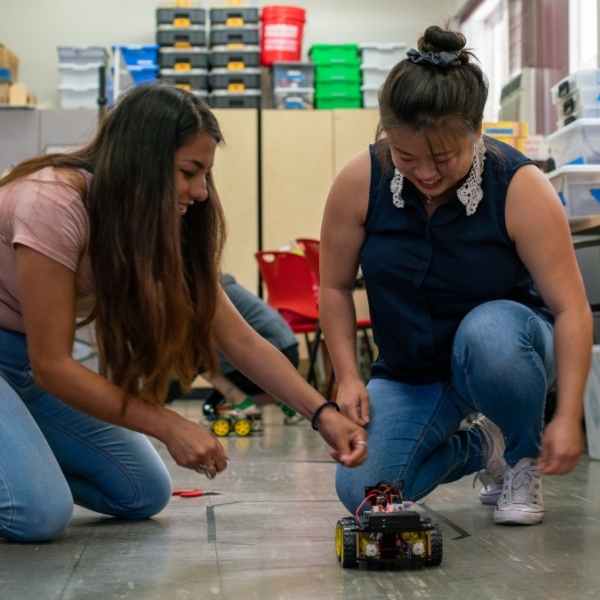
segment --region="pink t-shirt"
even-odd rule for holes
[[[49,167],[0,188],[0,327],[14,331],[25,332],[19,295],[15,245],[20,244],[30,247],[70,269],[76,273],[76,305],[78,318],[84,318],[90,314],[94,300],[94,285],[87,248],[89,232],[88,218],[81,196],[53,168]],[[82,171],[90,184],[91,177],[89,173]]]

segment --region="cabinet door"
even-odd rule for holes
[[[333,111],[307,110],[262,110],[262,205],[263,249],[275,249],[289,245],[291,241],[299,237],[319,237],[324,205],[333,180]]]
[[[334,177],[340,171],[347,162],[360,152],[368,148],[375,140],[375,134],[378,118],[378,110],[374,109],[338,110],[333,110],[333,121],[334,131],[333,136],[334,168]]]
[[[214,113],[219,121],[225,142],[217,151],[213,170],[215,182],[226,216],[228,227],[228,234],[223,256],[222,268],[224,272],[231,273],[241,285],[256,294],[258,290],[258,270],[254,255],[258,248],[258,112],[254,109],[214,109]]]

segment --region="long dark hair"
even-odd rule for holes
[[[189,387],[201,363],[206,370],[216,371],[218,364],[213,344],[212,325],[216,310],[219,286],[218,272],[225,235],[224,215],[211,175],[207,177],[208,200],[191,205],[183,217],[178,214],[174,154],[197,134],[209,135],[220,144],[222,136],[217,120],[205,103],[189,92],[168,85],[145,85],[126,93],[107,111],[93,142],[74,153],[41,156],[21,163],[0,181],[4,185],[46,167],[71,170],[70,183],[82,196],[90,218],[89,252],[96,290],[95,308],[87,323],[95,318],[97,339],[103,367],[108,376],[128,393],[136,394],[156,403],[164,401],[170,377],[176,376],[185,388]],[[85,179],[75,169],[82,169],[94,174],[88,194]]]
[[[378,156],[383,165],[393,170],[384,136],[387,131],[404,127],[423,134],[431,147],[431,137],[441,131],[452,133],[454,139],[477,132],[481,126],[488,93],[487,80],[471,51],[465,48],[466,40],[461,33],[437,26],[429,26],[417,42],[418,50],[425,52],[458,52],[460,64],[456,66],[437,66],[426,63],[416,63],[406,58],[392,68],[379,92],[379,120],[376,132]]]

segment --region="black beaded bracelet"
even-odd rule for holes
[[[329,406],[334,407],[336,411],[340,412],[339,406],[336,402],[332,401],[326,401],[317,408],[314,413],[312,417],[311,423],[313,430],[318,430],[316,425],[316,421],[321,412],[325,407]]]

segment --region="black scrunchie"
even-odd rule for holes
[[[453,66],[461,66],[460,55],[460,51],[440,51],[442,52],[420,51],[413,48],[407,52],[408,59],[417,64],[427,64],[440,67]]]

